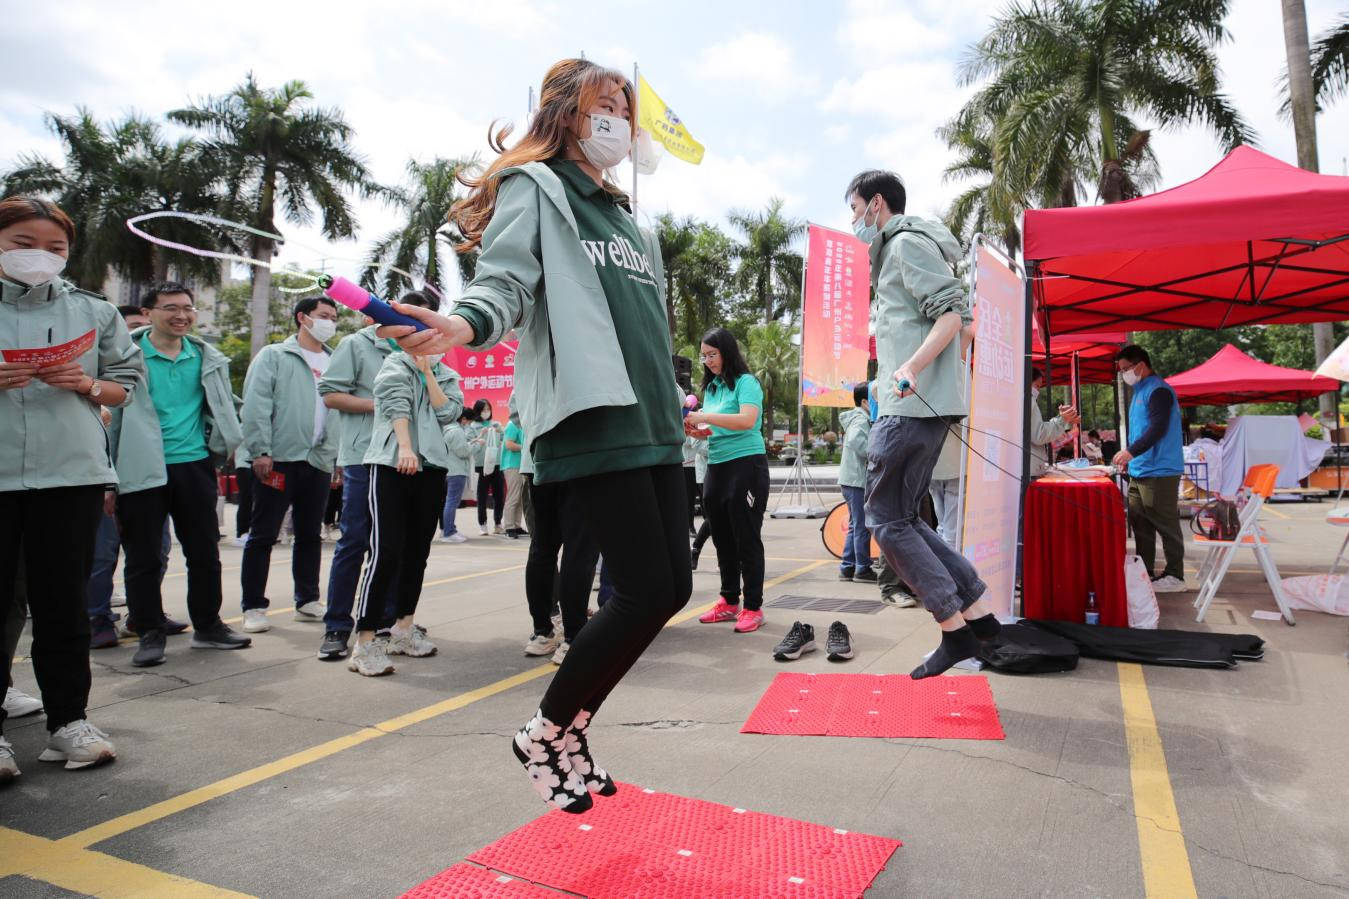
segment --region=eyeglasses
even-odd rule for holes
[[[713,360],[720,358],[719,352],[713,351],[714,352],[704,353],[699,355],[699,359],[701,363],[705,364]]]
[[[180,313],[188,313],[195,312],[195,307],[192,305],[167,305],[165,306],[158,306],[152,307],[152,311],[159,311],[172,315]]]

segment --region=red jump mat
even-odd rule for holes
[[[915,681],[908,675],[831,674],[779,673],[741,729],[742,733],[908,738],[969,739],[1001,740],[1005,738],[987,680],[982,675],[933,677]]]
[[[438,885],[469,865],[456,865],[407,894],[418,899],[438,899],[451,895],[511,896],[558,895],[534,886],[538,893],[486,891],[531,886],[515,881],[498,885],[496,872],[594,899],[744,899],[751,896],[814,899],[861,897],[901,842],[620,784],[615,797],[595,797],[595,808],[583,814],[548,813],[469,856],[467,860],[490,869],[457,894]]]
[[[460,862],[404,894],[400,899],[514,899],[518,897],[557,897],[558,893],[484,868]]]

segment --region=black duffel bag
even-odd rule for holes
[[[1075,644],[1061,636],[1021,624],[1002,625],[999,636],[991,641],[981,643],[978,656],[987,666],[1004,673],[1031,674],[1069,671],[1077,667],[1080,652]]]

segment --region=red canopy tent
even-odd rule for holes
[[[1259,400],[1269,402],[1294,402],[1337,390],[1340,382],[1332,378],[1318,376],[1311,372],[1272,365],[1253,358],[1229,343],[1210,359],[1199,366],[1166,379],[1167,383],[1174,389],[1182,406],[1225,405]]]
[[[1034,293],[1052,336],[1083,331],[1218,328],[1257,323],[1297,323],[1349,319],[1349,177],[1309,173],[1246,146],[1237,148],[1202,177],[1167,191],[1108,206],[1029,210],[1025,216],[1024,254]]]
[[[1115,356],[1127,337],[1124,332],[1097,332],[1055,336],[1051,340],[1051,350],[1049,354],[1050,370],[1047,375],[1050,382],[1056,384],[1069,383],[1072,379],[1072,368],[1075,358],[1078,366],[1078,376],[1081,383],[1109,384],[1115,382],[1116,374]],[[1046,356],[1038,326],[1034,326],[1032,340],[1032,352],[1037,365],[1044,367]]]

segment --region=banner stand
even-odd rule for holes
[[[798,349],[797,454],[787,482],[778,494],[777,503],[768,516],[774,519],[812,519],[826,517],[830,510],[814,483],[807,465],[804,444],[804,370],[805,344],[804,307],[806,288],[806,263],[802,265],[802,300],[803,320],[801,338]],[[790,491],[793,503],[784,508],[781,504]],[[809,238],[807,238],[807,250],[805,260],[809,259]],[[817,503],[812,506],[809,501],[812,493]]]

